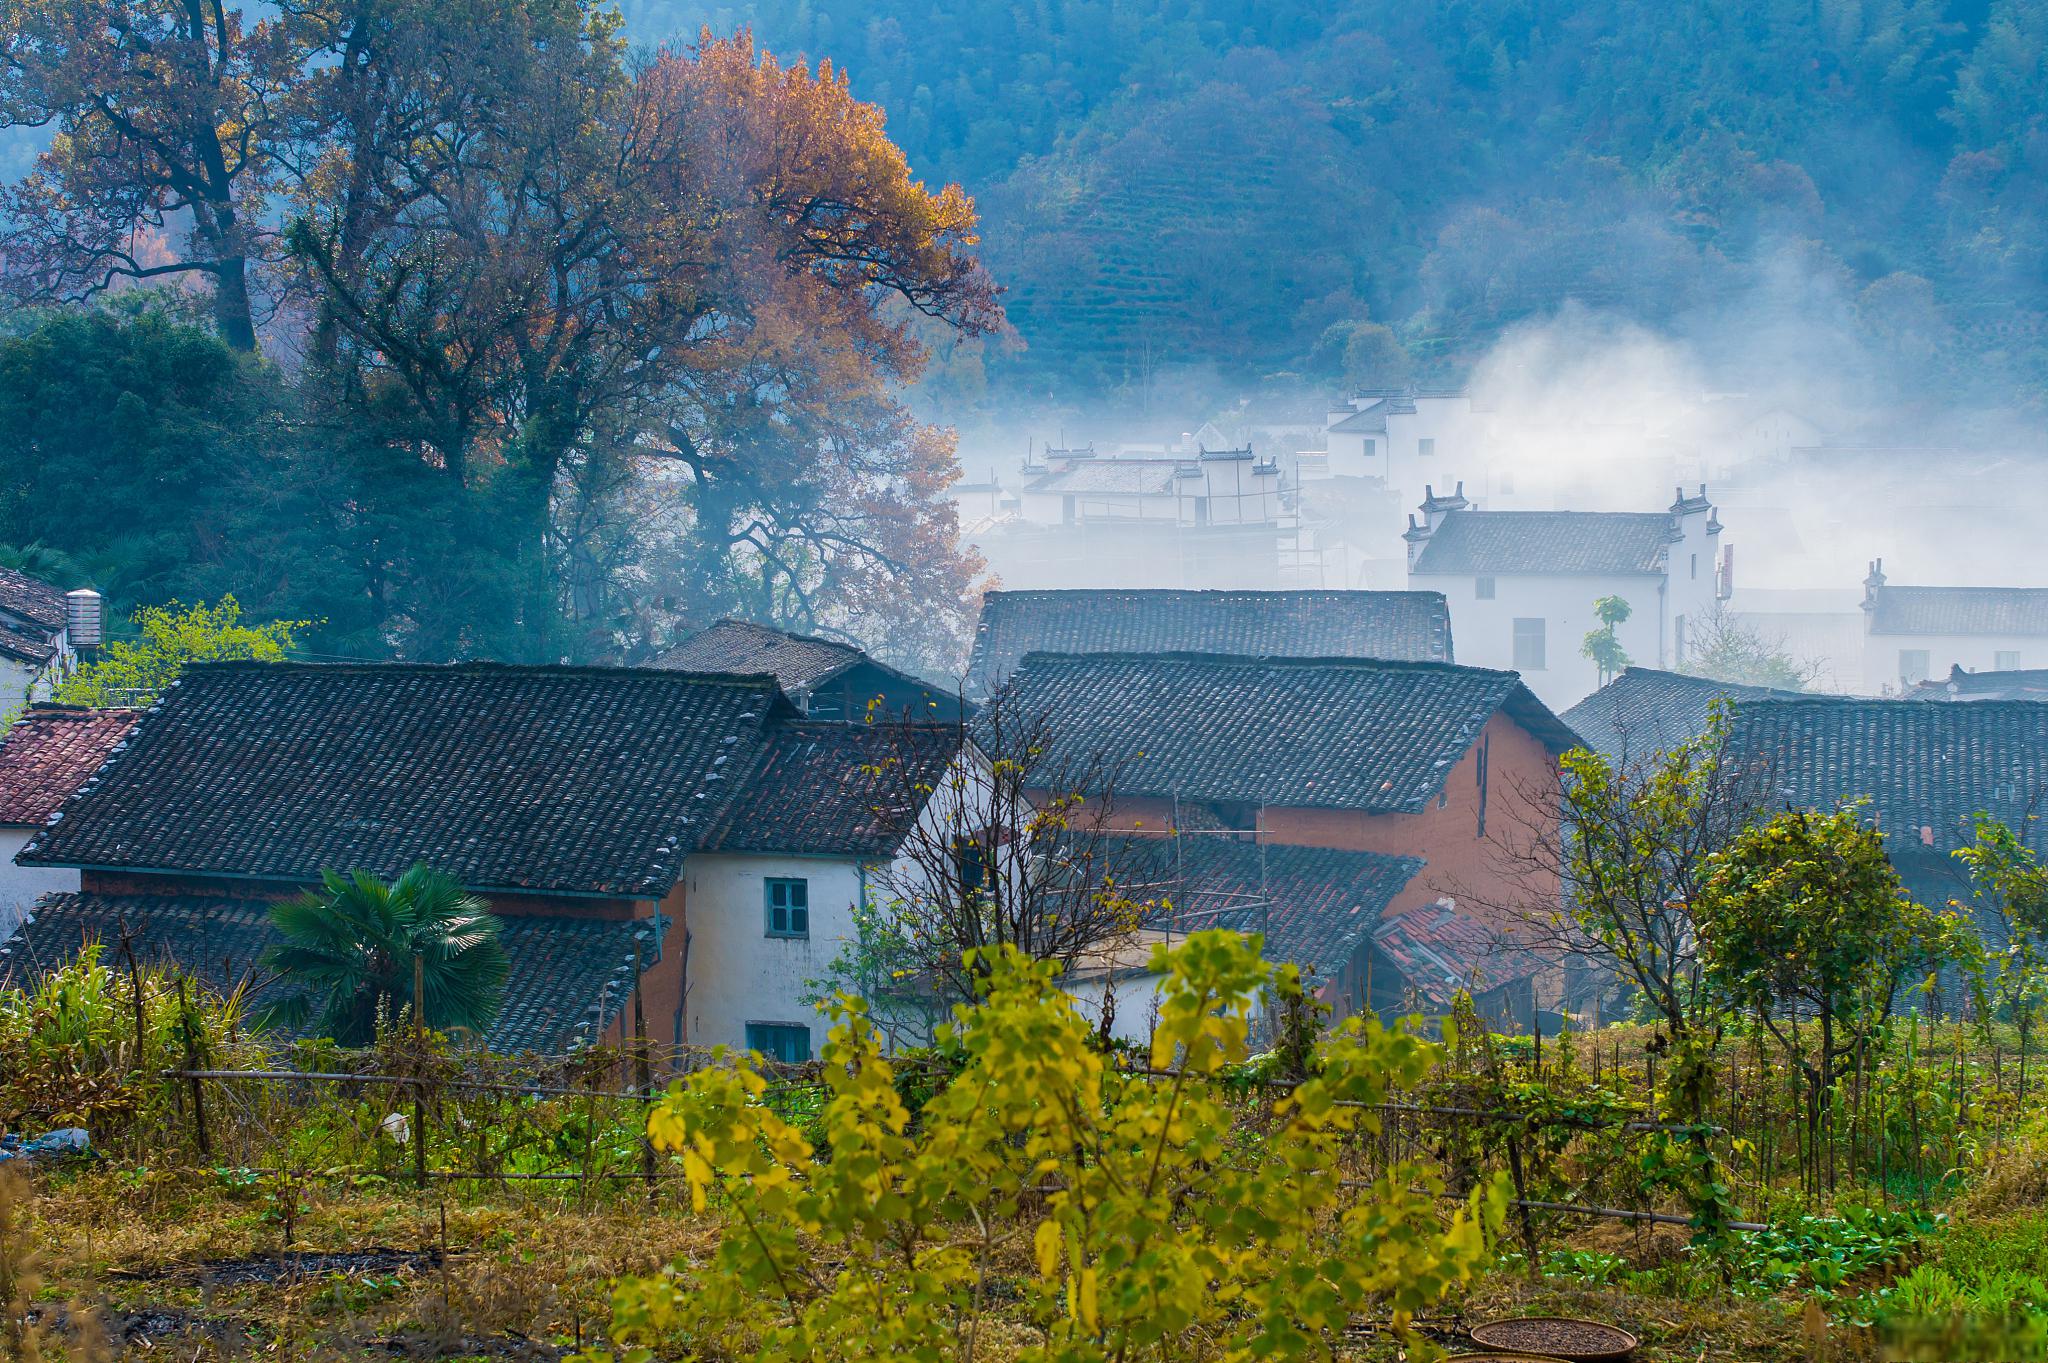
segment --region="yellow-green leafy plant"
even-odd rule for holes
[[[1162,982],[1150,1070],[1120,1072],[1091,1043],[1092,1026],[1055,982],[1056,968],[1009,948],[986,953],[983,1000],[956,1008],[948,1040],[966,1058],[955,1079],[911,1120],[887,1058],[857,999],[841,998],[824,1055],[826,1153],[773,1113],[753,1056],[700,1072],[673,1088],[649,1116],[651,1142],[678,1157],[696,1210],[716,1218],[721,1235],[710,1258],[623,1282],[615,1291],[613,1336],[631,1357],[1017,1359],[1329,1357],[1347,1328],[1366,1319],[1406,1334],[1413,1315],[1482,1267],[1507,1198],[1498,1182],[1441,1211],[1435,1170],[1413,1162],[1369,1171],[1361,1153],[1378,1124],[1373,1105],[1422,1080],[1438,1057],[1434,1045],[1371,1019],[1349,1018],[1318,1044],[1305,1079],[1246,1104],[1232,1074],[1247,1057],[1256,1008],[1301,996],[1296,971],[1263,962],[1259,938],[1206,930],[1152,956]]]

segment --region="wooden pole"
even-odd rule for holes
[[[650,1204],[656,1200],[657,1188],[655,1152],[648,1135],[646,1119],[652,1105],[651,1063],[645,1023],[642,987],[642,950],[637,941],[634,947],[634,973],[633,1018],[635,1042],[636,1086],[642,1097],[643,1118],[641,1123],[640,1144],[641,1165]]]
[[[197,1045],[192,1026],[185,979],[180,975],[177,988],[187,1068],[191,1075],[189,1079],[198,1148],[202,1158],[210,1158],[211,1148],[203,1104],[202,1080],[196,1076],[201,1067]]]
[[[415,951],[413,959],[413,1030],[414,1038],[413,1133],[415,1186],[422,1189],[426,1186],[425,1111],[423,1084],[425,1061],[424,1020],[424,958]]]

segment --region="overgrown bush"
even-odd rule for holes
[[[1297,974],[1259,959],[1259,938],[1206,930],[1152,959],[1164,979],[1150,1072],[1120,1073],[1093,1044],[1093,1028],[1054,982],[1054,968],[1008,949],[978,956],[989,983],[979,1006],[958,1008],[946,1041],[964,1052],[964,1066],[912,1124],[878,1034],[856,999],[841,998],[825,1053],[827,1158],[762,1100],[768,1084],[748,1056],[675,1085],[648,1121],[653,1143],[679,1156],[696,1207],[714,1214],[722,1234],[711,1260],[624,1282],[615,1296],[614,1338],[643,1356],[671,1348],[700,1357],[970,1358],[1003,1333],[1019,1359],[1210,1358],[1328,1353],[1361,1315],[1405,1332],[1412,1314],[1485,1267],[1507,1194],[1494,1180],[1444,1218],[1434,1168],[1395,1162],[1369,1178],[1347,1177],[1347,1160],[1379,1126],[1372,1105],[1419,1083],[1438,1057],[1435,1046],[1373,1020],[1349,1019],[1317,1045],[1308,1074],[1270,1104],[1262,1140],[1235,1142],[1228,1067],[1246,1060],[1254,1003],[1300,998]]]
[[[263,1044],[245,1032],[241,994],[221,995],[188,981],[181,1003],[177,976],[150,966],[118,971],[107,963],[103,946],[89,943],[74,959],[20,987],[0,990],[0,1128],[81,1125],[99,1140],[125,1131],[156,1105],[169,1104],[171,1090],[161,1073],[184,1066],[188,1053],[222,1067],[262,1055]]]

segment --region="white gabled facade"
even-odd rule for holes
[[[1599,666],[1581,652],[1586,635],[1601,627],[1593,603],[1611,596],[1628,602],[1632,614],[1615,631],[1632,664],[1679,671],[1688,655],[1693,630],[1712,615],[1720,601],[1721,527],[1706,495],[1680,496],[1669,510],[1670,538],[1654,567],[1646,571],[1595,573],[1567,571],[1430,571],[1423,553],[1431,535],[1451,514],[1468,508],[1461,489],[1450,497],[1428,496],[1409,535],[1409,589],[1443,592],[1455,627],[1459,663],[1519,672],[1532,691],[1554,710],[1563,710],[1599,688]]]
[[[863,905],[884,913],[903,887],[917,882],[916,868],[900,849],[896,857],[879,859],[847,855],[697,852],[683,866],[686,961],[684,971],[686,1035],[690,1045],[758,1049],[772,1058],[817,1057],[831,1022],[813,1001],[857,981],[831,982],[837,960],[856,943],[856,910]],[[986,801],[989,784],[985,759],[971,746],[951,762],[919,816],[916,836],[928,844],[972,816],[964,812]],[[790,887],[801,885],[805,920],[799,932],[792,921]],[[777,1051],[778,1043],[800,1049]]]

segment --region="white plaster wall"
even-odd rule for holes
[[[1643,666],[1669,667],[1669,623],[1661,576],[1496,576],[1494,600],[1478,600],[1474,575],[1408,574],[1409,589],[1444,592],[1449,606],[1457,661],[1463,665],[1510,670],[1514,669],[1513,621],[1520,617],[1545,619],[1546,665],[1542,671],[1523,671],[1523,681],[1551,708],[1559,711],[1598,689],[1598,668],[1579,652],[1585,635],[1600,626],[1592,603],[1611,594],[1624,598],[1633,610],[1617,633],[1632,661]]]
[[[1865,634],[1861,674],[1863,693],[1877,695],[1900,691],[1899,654],[1906,650],[1925,650],[1929,656],[1928,679],[1945,679],[1956,664],[1970,671],[1988,671],[1996,669],[1998,652],[2019,652],[2018,665],[2022,668],[2048,668],[2048,637],[1887,635]]]
[[[1149,973],[1134,973],[1122,975],[1106,986],[1104,978],[1099,973],[1062,979],[1061,986],[1075,1001],[1076,1010],[1098,1027],[1106,994],[1115,998],[1111,1032],[1117,1040],[1148,1047],[1157,1018],[1157,996],[1164,977]]]
[[[853,911],[864,886],[862,866],[850,860],[816,857],[695,854],[685,864],[688,953],[686,987],[687,1034],[691,1044],[744,1046],[747,1022],[804,1024],[811,1028],[813,1056],[823,1045],[826,1021],[801,999],[811,991],[808,981],[825,978],[836,955],[853,933]],[[785,877],[807,880],[811,935],[803,940],[767,936],[764,880]]]
[[[1384,442],[1387,484],[1401,492],[1404,506],[1420,502],[1427,486],[1446,496],[1463,479],[1469,496],[1479,494],[1487,477],[1489,440],[1484,422],[1473,414],[1469,397],[1416,398],[1414,413],[1389,414]],[[1436,441],[1433,455],[1422,456],[1420,442],[1427,437]]]
[[[25,912],[42,896],[49,893],[78,891],[80,887],[80,874],[76,870],[17,866],[13,860],[36,830],[16,827],[0,827],[0,941],[11,934]]]

